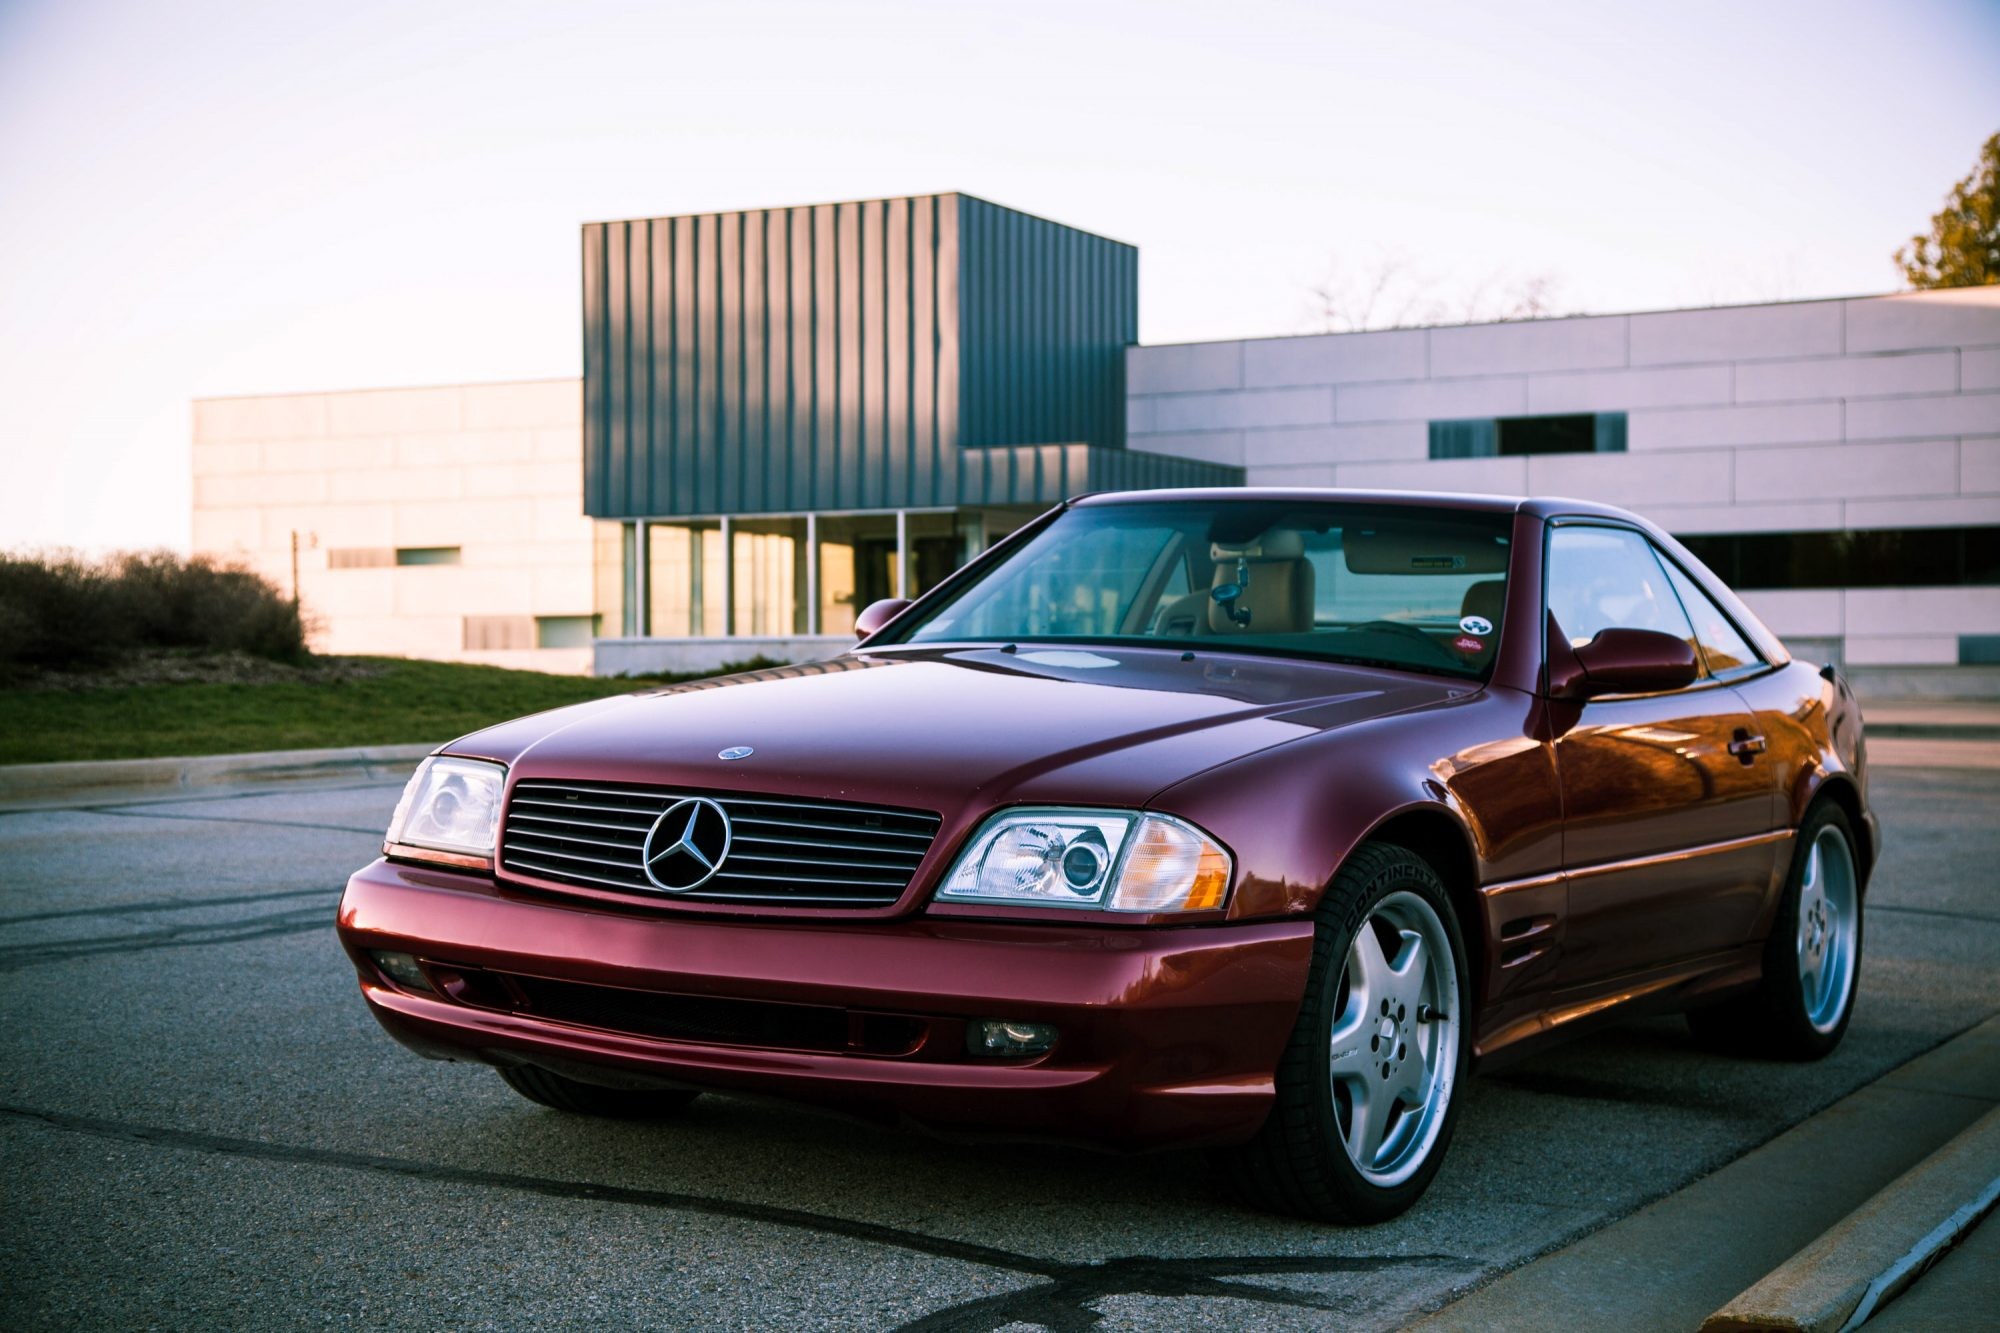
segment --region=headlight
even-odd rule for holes
[[[384,854],[482,869],[491,869],[506,769],[501,765],[484,761],[447,757],[426,758],[407,785],[389,826]]]
[[[1234,868],[1228,852],[1192,825],[1165,815],[1126,811],[1067,809],[1020,809],[1000,813],[989,819],[950,871],[935,897],[938,902],[978,902],[1158,913],[1215,909],[1224,903]]]

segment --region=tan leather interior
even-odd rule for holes
[[[1249,544],[1230,548],[1217,543],[1210,551],[1215,562],[1207,611],[1209,632],[1220,634],[1282,634],[1310,632],[1313,628],[1315,571],[1304,553],[1303,535],[1295,530],[1281,530],[1263,535]],[[1250,612],[1248,624],[1240,623],[1231,615],[1231,608],[1213,598],[1213,589],[1241,581],[1247,585],[1233,607]],[[1239,562],[1246,578],[1239,580]]]
[[[1166,602],[1155,616],[1152,634],[1163,637],[1184,637],[1209,633],[1206,607],[1211,600],[1207,590],[1183,595]]]
[[[1505,579],[1495,579],[1474,583],[1467,588],[1462,600],[1461,616],[1478,616],[1487,620],[1497,627],[1501,621],[1505,597]]]

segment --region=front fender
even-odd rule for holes
[[[1352,851],[1387,823],[1417,814],[1450,822],[1465,842],[1477,884],[1555,872],[1560,863],[1560,801],[1550,746],[1538,738],[1540,704],[1531,696],[1508,690],[1490,689],[1414,712],[1394,715],[1297,740],[1205,771],[1163,790],[1149,804],[1205,827],[1236,852],[1240,871],[1229,914],[1236,919],[1309,914]]]

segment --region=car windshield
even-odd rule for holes
[[[881,643],[1008,642],[1106,643],[1273,653],[1483,679],[1491,667],[1502,618],[1512,516],[1394,506],[1247,500],[1086,504],[1068,510],[982,576],[893,626]]]

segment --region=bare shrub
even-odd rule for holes
[[[147,651],[238,652],[277,661],[300,663],[309,658],[299,611],[278,589],[248,569],[164,551],[124,553],[93,561],[68,551],[0,554],[0,668],[64,670],[108,665]]]

